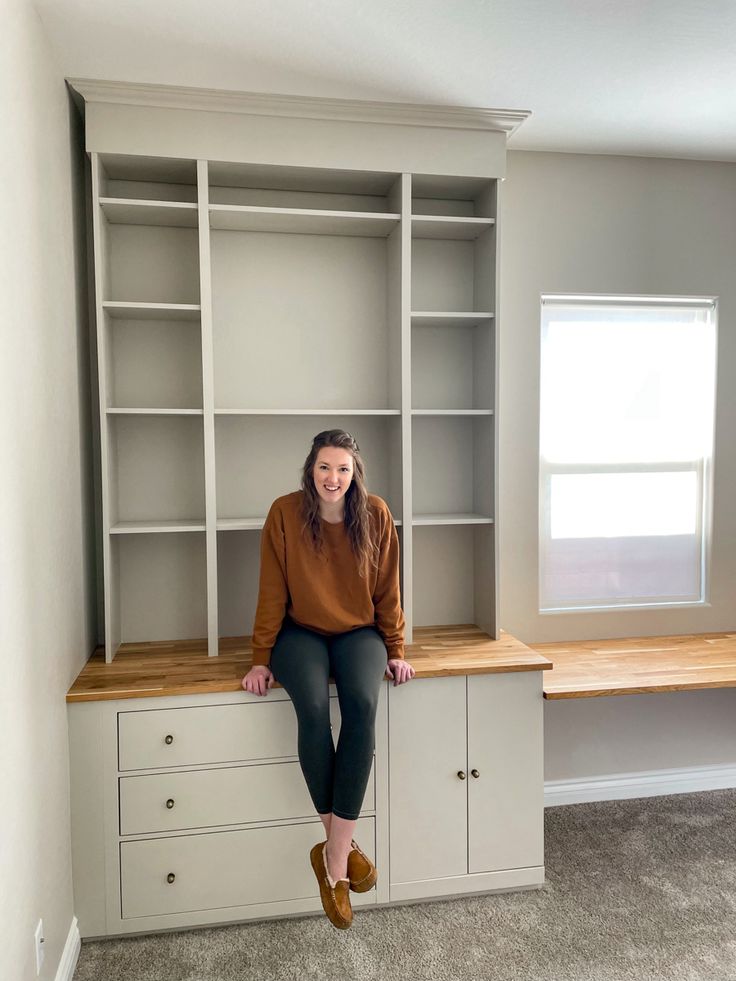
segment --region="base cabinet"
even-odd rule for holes
[[[533,671],[423,679],[389,690],[390,873],[391,900],[541,884],[544,878],[543,835],[543,700],[541,673]]]
[[[263,700],[244,692],[80,702],[69,705],[75,910],[83,938],[150,932],[322,911],[317,886],[308,858],[311,846],[325,836],[307,793],[297,756],[295,716],[286,692],[277,688]],[[350,894],[353,905],[364,906],[466,893],[528,888],[543,885],[543,806],[542,679],[540,670],[411,680],[410,684],[382,686],[376,720],[375,756],[355,837],[379,868],[378,886],[366,894]],[[334,739],[339,738],[340,720],[337,697],[330,699]]]

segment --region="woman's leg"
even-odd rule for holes
[[[328,833],[330,827],[325,819],[331,816],[332,805],[335,753],[329,717],[329,658],[327,638],[294,624],[290,623],[282,627],[271,652],[270,667],[275,678],[284,688],[292,699],[298,722],[298,751],[301,768],[313,803]]]
[[[375,745],[375,719],[381,682],[384,677],[387,660],[386,647],[378,631],[372,627],[365,627],[330,638],[330,658],[331,672],[336,684],[341,712],[341,728],[336,751],[332,813],[327,846],[328,863],[332,877],[345,877],[347,873],[347,858],[350,851],[356,822],[363,802],[372,764]]]

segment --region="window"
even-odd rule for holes
[[[716,299],[542,295],[541,332],[540,443],[540,612],[705,603],[712,491],[716,342]]]

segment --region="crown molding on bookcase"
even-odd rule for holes
[[[66,78],[70,88],[85,102],[97,102],[263,115],[421,126],[502,131],[509,136],[532,114],[529,110],[515,110],[353,100],[224,90],[76,78]]]

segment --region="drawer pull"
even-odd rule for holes
[[[175,803],[174,799],[169,798],[168,800],[167,798],[166,805],[167,809],[171,809],[173,808]]]
[[[457,775],[459,779],[464,780],[466,779],[466,775],[464,771],[458,771]]]
[[[168,745],[170,745],[173,743],[173,739],[174,739],[173,735],[169,734],[170,735],[166,735],[164,742]]]
[[[472,771],[471,769],[471,773],[474,778],[479,778],[480,774],[478,770],[477,769],[473,769]]]
[[[175,880],[175,874],[170,872],[167,876],[167,882],[170,884],[174,882]]]

